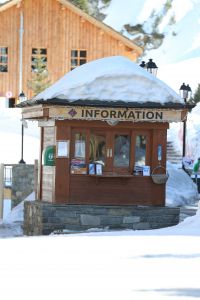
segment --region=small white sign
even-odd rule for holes
[[[66,141],[62,140],[64,141],[57,141],[57,157],[64,157],[68,158],[69,156],[69,140],[64,140]]]
[[[6,98],[11,98],[12,96],[12,92],[11,91],[7,91],[6,94]]]
[[[150,166],[143,166],[143,176],[150,176]]]
[[[102,165],[100,164],[96,164],[96,175],[102,175]]]

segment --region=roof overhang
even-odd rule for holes
[[[10,8],[15,5],[19,5],[20,4],[22,0],[10,0],[12,1],[8,1],[2,4],[0,4],[0,12],[4,11]]]

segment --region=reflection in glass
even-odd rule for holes
[[[91,134],[90,139],[90,157],[89,155],[90,162],[101,161],[105,163],[106,144],[106,140],[104,135],[98,134]]]
[[[86,59],[80,59],[80,65],[82,65],[86,63]]]
[[[0,72],[8,72],[8,68],[7,65],[0,65]]]
[[[76,59],[71,59],[71,66],[77,66],[78,64],[78,60]]]
[[[144,166],[146,163],[146,136],[142,135],[137,135],[136,137],[135,154],[135,165],[140,166]]]
[[[0,54],[5,55],[9,54],[8,53],[8,48],[6,47],[0,47]]]
[[[86,139],[85,134],[80,133],[76,133],[75,136],[75,149],[74,158],[85,158],[85,151]]]
[[[78,55],[78,50],[71,50],[71,57],[77,57]]]
[[[84,57],[85,59],[86,55],[86,50],[80,50],[80,57]]]
[[[126,135],[115,135],[114,146],[114,166],[117,167],[127,167],[129,166],[130,154],[130,136]]]

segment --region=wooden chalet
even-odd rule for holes
[[[112,57],[89,63],[76,69],[69,73],[59,81],[33,99],[21,103],[23,118],[29,120],[37,120],[41,129],[41,140],[38,199],[46,202],[60,204],[123,205],[165,206],[165,182],[155,183],[152,179],[151,173],[161,173],[166,176],[166,158],[167,130],[170,122],[181,122],[187,114],[187,108],[180,97],[162,82],[126,58]],[[87,78],[88,70],[87,65],[97,73],[96,77],[82,84],[77,80],[77,85],[72,82],[78,78]],[[101,64],[108,66],[111,70],[115,66],[113,73],[109,76],[104,77],[101,72]],[[123,69],[124,74],[116,75]],[[102,80],[103,84],[95,85]],[[120,61],[120,68],[116,67]],[[124,80],[120,81],[124,75]]]
[[[52,84],[66,73],[80,65],[103,57],[119,55],[125,56],[135,61],[142,52],[142,49],[135,45],[133,42],[103,23],[90,16],[66,0],[12,0],[0,5],[0,97],[7,98],[14,104],[19,95],[23,90],[28,98],[32,97],[32,91],[27,87],[27,83],[31,76],[34,69],[34,59],[39,55],[45,60],[49,74],[49,78]],[[40,54],[36,53],[39,48]]]

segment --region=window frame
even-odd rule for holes
[[[0,73],[8,73],[8,47],[2,46],[0,46]],[[6,62],[2,62],[1,60],[2,58],[6,58]],[[6,53],[3,53],[2,49],[3,51],[3,49],[6,50]],[[1,70],[2,67],[3,68],[6,67],[6,68],[5,72],[3,69]]]
[[[101,128],[97,128],[73,128],[71,132],[71,139],[70,160],[74,158],[75,146],[75,134],[78,133],[85,134],[85,138],[86,143],[85,150],[85,162],[88,166],[90,162],[90,137],[94,134],[101,135],[105,136],[106,145],[105,146],[105,166],[102,170],[106,173],[133,174],[135,163],[135,156],[136,136],[141,135],[146,136],[146,152],[145,165],[151,165],[151,156],[150,149],[152,152],[151,145],[151,137],[152,133],[151,130],[140,130],[128,128],[126,129],[110,129],[106,130]],[[126,135],[130,137],[129,163],[129,166],[122,166],[118,167],[114,166],[114,151],[115,143],[114,143],[116,135]],[[112,151],[112,155],[110,155],[110,151]]]
[[[44,65],[47,70],[48,56],[48,51],[47,47],[32,47],[31,50],[31,72],[34,72],[34,68],[35,70],[33,63],[35,58],[45,58]],[[39,51],[44,50],[45,50],[46,53],[44,54],[45,53],[36,54],[38,53],[33,53],[34,49],[36,51],[41,50]]]
[[[83,64],[87,63],[87,50],[85,49],[71,49],[70,54],[70,70],[72,70],[79,66],[83,65]],[[72,60],[77,60],[77,64],[73,66],[72,64]],[[82,57],[81,52],[85,52],[85,56],[83,56]],[[77,55],[74,54],[73,56],[73,52],[77,52]],[[86,61],[83,63],[81,63],[81,59],[82,60]]]

